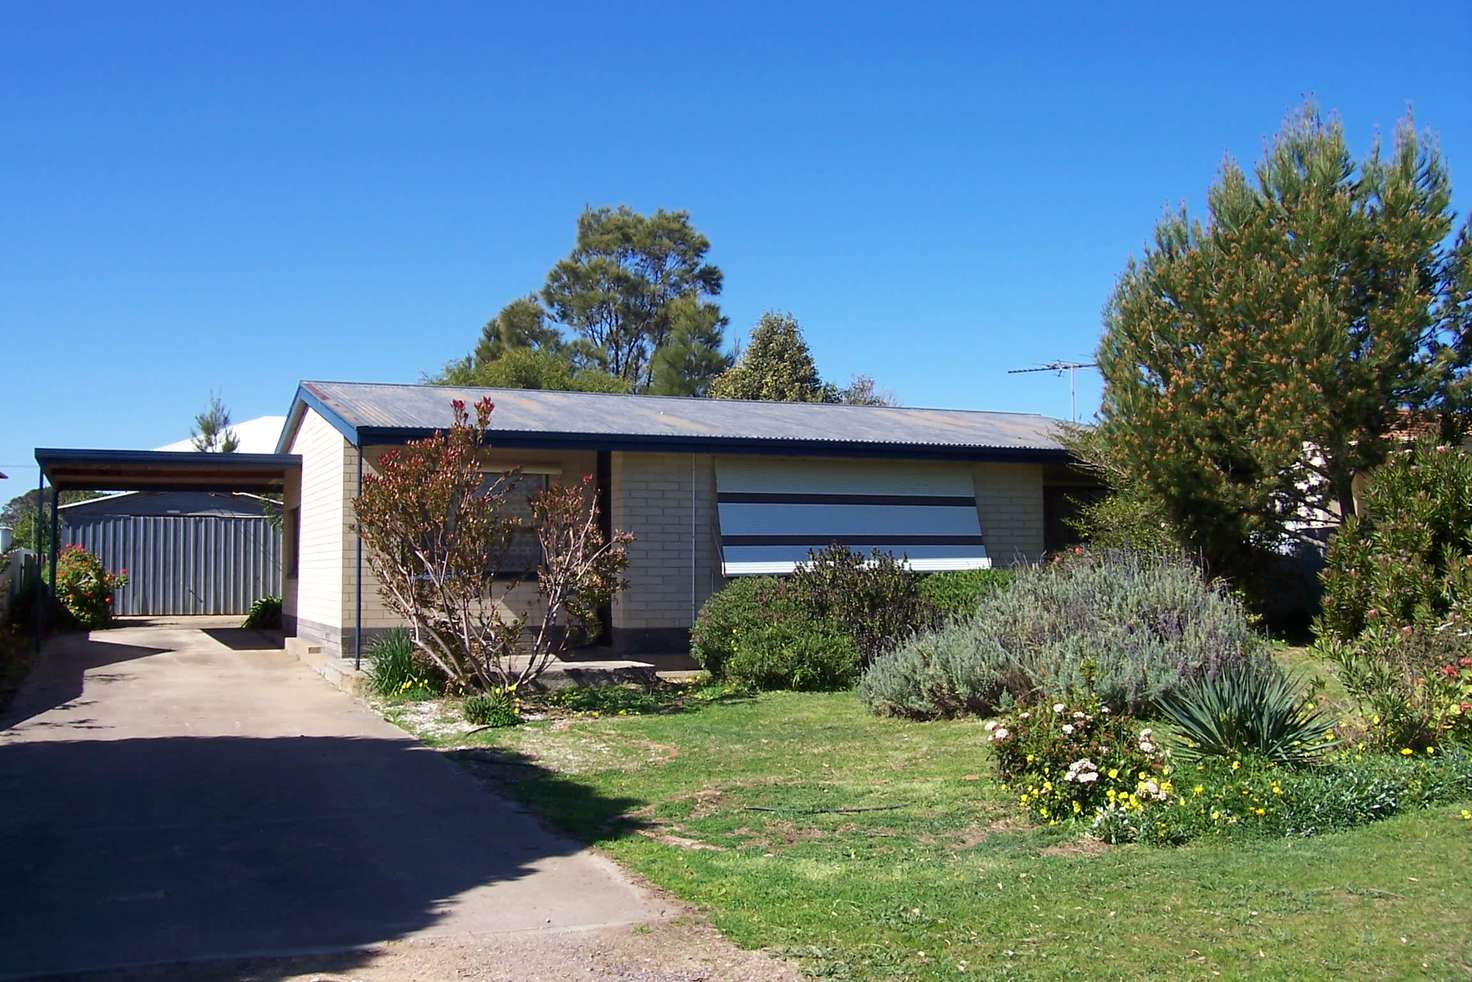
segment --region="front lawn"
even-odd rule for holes
[[[1305,840],[1213,840],[1175,849],[1137,845],[1110,847],[1030,824],[995,778],[980,721],[913,723],[873,717],[852,694],[770,694],[685,700],[671,713],[620,716],[613,705],[515,728],[463,734],[400,706],[389,713],[440,747],[465,747],[454,756],[569,832],[595,844],[650,880],[705,909],[717,927],[737,943],[793,956],[811,974],[844,978],[911,978],[1110,976],[1466,977],[1472,969],[1472,824],[1460,817],[1462,805],[1411,813],[1350,832]]]

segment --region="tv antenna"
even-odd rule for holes
[[[1076,397],[1076,373],[1078,369],[1098,368],[1097,362],[1060,361],[1048,363],[1038,367],[1008,370],[1007,374],[1017,374],[1047,372],[1053,372],[1059,377],[1067,370],[1069,378],[1072,419],[1075,424],[1078,420]]]

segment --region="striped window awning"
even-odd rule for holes
[[[866,554],[875,549],[901,557],[916,571],[936,571],[990,567],[981,531],[970,469],[963,466],[923,463],[735,458],[717,461],[716,470],[723,575],[730,576],[788,573],[806,559],[809,551],[837,543]]]

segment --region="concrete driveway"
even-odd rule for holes
[[[151,621],[53,640],[0,727],[0,976],[73,972],[155,963],[328,951],[408,938],[486,938],[512,932],[564,931],[648,921],[655,905],[610,863],[545,830],[456,767],[325,683],[256,633],[233,630],[234,618]]]

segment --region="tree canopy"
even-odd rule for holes
[[[723,350],[727,320],[715,300],[723,289],[723,273],[706,259],[711,243],[692,224],[688,212],[658,210],[647,216],[622,206],[587,209],[580,215],[572,253],[552,267],[541,292],[513,300],[485,324],[471,354],[446,366],[432,381],[456,385],[648,393],[660,395],[708,396],[722,376],[724,391],[772,393],[725,397],[791,399],[873,405],[893,405],[893,396],[879,389],[871,377],[856,375],[845,389],[821,381],[799,331],[795,340],[807,362],[796,382],[766,385],[756,382],[765,353],[733,375],[736,358]],[[791,338],[775,343],[791,347]]]
[[[675,330],[678,302],[695,307],[695,316],[705,321],[706,331],[683,331],[683,344],[704,343],[718,355],[724,321],[711,299],[720,294],[724,279],[718,267],[704,261],[711,243],[692,226],[688,212],[656,210],[650,217],[623,206],[585,210],[579,218],[576,241],[571,255],[555,264],[540,295],[551,316],[574,336],[571,345],[575,358],[627,381],[636,390],[647,389],[653,381],[655,355]]]
[[[745,350],[737,360],[711,383],[710,394],[713,398],[807,402],[840,402],[840,393],[833,385],[823,382],[799,325],[792,315],[768,311],[762,315]]]
[[[1098,433],[1125,486],[1148,496],[1159,513],[1219,572],[1247,574],[1270,552],[1301,536],[1304,522],[1331,524],[1354,512],[1353,477],[1385,459],[1387,433],[1399,408],[1456,409],[1466,383],[1469,314],[1468,265],[1472,253],[1467,226],[1454,241],[1448,172],[1433,143],[1405,122],[1387,153],[1377,145],[1358,163],[1348,151],[1341,125],[1306,107],[1288,120],[1251,176],[1229,161],[1208,194],[1208,217],[1203,224],[1181,211],[1164,217],[1143,257],[1128,264],[1107,307],[1098,363],[1106,382]]]

